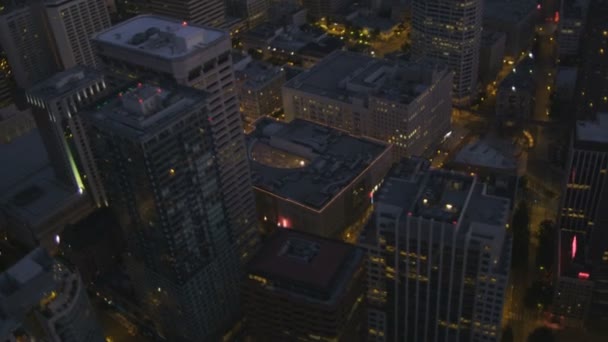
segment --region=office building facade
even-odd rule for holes
[[[268,116],[277,112],[282,108],[281,88],[285,81],[286,76],[283,68],[259,61],[252,61],[236,72],[236,78],[238,86],[240,109],[243,114],[243,123],[246,130],[250,130],[254,126],[254,122],[263,116]]]
[[[483,4],[483,29],[504,32],[506,36],[505,49],[505,55],[508,60],[516,61],[522,53],[527,53],[533,42],[535,28],[540,12],[537,8],[537,4],[533,1],[523,0],[486,0]]]
[[[192,24],[212,26],[217,28],[224,24],[225,18],[225,0],[207,0],[203,1],[197,0],[151,0],[147,5],[147,9],[152,13],[172,18],[181,21],[186,21]]]
[[[248,27],[251,28],[268,20],[269,9],[271,5],[271,0],[227,0],[227,13],[233,16],[243,18],[246,22]]]
[[[581,49],[582,61],[578,74],[577,83],[577,118],[581,120],[594,118],[596,112],[608,112],[608,79],[604,76],[608,74],[608,23],[605,19],[608,15],[608,1],[604,0],[591,0],[589,4],[586,24],[582,39]]]
[[[441,170],[430,170],[428,161],[421,159],[407,159],[396,165],[373,198],[375,209],[373,221],[359,241],[368,251],[368,322],[371,341],[500,341],[503,306],[509,274],[511,254],[511,239],[506,227],[509,214],[509,201],[504,198],[485,195],[485,186],[474,176]]]
[[[86,114],[87,119],[91,123],[102,174],[113,206],[118,209],[120,223],[125,231],[130,255],[128,262],[130,275],[142,302],[170,339],[191,341],[214,340],[237,314],[240,270],[235,227],[231,226],[223,193],[219,162],[215,154],[215,145],[208,99],[204,93],[195,89],[138,83],[117,94],[113,99]]]
[[[79,111],[108,94],[110,90],[106,84],[105,77],[99,72],[89,67],[78,66],[56,74],[33,87],[26,92],[26,99],[32,108],[33,115],[57,178],[76,191],[91,197],[92,204],[97,207],[108,205],[107,198],[100,180],[85,127],[79,115]]]
[[[231,40],[226,32],[169,18],[151,15],[144,15],[130,19],[102,32],[92,39],[106,71],[120,77],[127,78],[147,75],[167,79],[173,82],[203,90],[209,94],[211,131],[220,167],[220,174],[230,225],[235,228],[241,255],[245,259],[250,256],[258,241],[255,208],[243,131],[243,127],[240,115],[231,52]]]
[[[14,95],[15,87],[14,80],[12,76],[12,71],[8,62],[8,58],[6,57],[6,53],[0,45],[0,109],[7,106],[14,102]]]
[[[96,66],[95,56],[90,44],[90,37],[95,33],[110,26],[110,17],[103,0],[52,0],[48,1],[22,2],[14,6],[10,5],[5,9],[5,13],[0,15],[0,43],[7,52],[8,61],[12,69],[15,80],[18,86],[23,89],[27,89],[58,71],[70,68],[77,65]]]
[[[52,53],[53,47],[43,26],[45,21],[42,4],[35,4],[29,5],[24,2],[13,2],[8,4],[0,14],[0,43],[4,50],[17,86],[24,89],[31,87],[37,82],[49,77],[58,70],[58,61]]]
[[[56,49],[57,54],[61,62],[62,69],[67,69],[79,65],[95,67],[97,63],[95,54],[91,46],[90,39],[92,35],[104,29],[110,27],[110,17],[104,0],[52,0],[45,2],[45,10],[48,23],[48,27],[52,33]]]
[[[569,318],[583,320],[590,312],[594,318],[606,317],[608,290],[606,284],[608,280],[608,237],[601,227],[608,225],[608,216],[604,209],[608,203],[608,118],[608,113],[599,113],[594,121],[578,121],[570,148],[567,171],[562,199],[560,216],[558,220],[559,234],[558,283],[565,285],[557,287],[555,297],[556,312]],[[571,293],[577,291],[582,298],[590,295],[579,288],[592,290],[590,306],[581,306],[589,301],[585,300],[573,301]],[[588,282],[594,282],[593,286],[589,286]],[[570,278],[568,282],[564,278]]]
[[[483,0],[476,0],[464,2],[457,0],[412,0],[412,44],[411,49],[413,58],[434,60],[446,64],[450,70],[454,72],[452,96],[456,104],[466,105],[476,96],[478,79],[479,52],[481,39],[482,15]]]
[[[561,1],[562,7],[560,14],[560,19],[558,25],[558,48],[560,58],[572,57],[578,55],[580,47],[581,39],[584,29],[584,25],[586,17],[586,9],[581,2],[577,1],[567,2],[569,1]]]
[[[279,229],[265,241],[260,251],[251,261],[247,269],[247,278],[243,287],[244,311],[248,324],[249,335],[256,341],[337,341],[341,342],[362,341],[365,331],[365,260],[363,251],[351,245],[285,229]]]
[[[286,121],[299,118],[316,122],[343,130],[357,136],[366,136],[393,144],[397,156],[420,155],[428,148],[433,148],[451,129],[451,98],[452,74],[444,67],[426,63],[400,63],[351,52],[337,51],[328,56],[307,72],[302,73],[287,82],[283,88],[283,99]]]

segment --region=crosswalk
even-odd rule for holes
[[[506,318],[511,321],[523,321],[524,319],[524,314],[520,312],[508,312],[507,316]]]

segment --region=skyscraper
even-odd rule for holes
[[[106,28],[110,27],[110,17],[104,0],[47,0],[45,4],[46,17],[48,21],[48,27],[52,33],[58,55],[64,70],[77,65],[96,66],[96,58],[93,50],[91,47],[90,39],[92,35]]]
[[[200,25],[206,25],[214,27],[219,27],[225,22],[225,0],[150,0],[148,9],[153,13],[169,17],[178,20]]]
[[[249,257],[258,240],[255,207],[242,123],[238,104],[231,52],[231,41],[228,33],[215,29],[160,16],[144,15],[128,20],[98,34],[93,41],[105,69],[117,76],[127,78],[148,75],[159,77],[206,91],[209,95],[211,131],[215,149],[230,226],[234,228],[243,259]]]
[[[105,340],[103,332],[96,319],[95,314],[89,301],[86,289],[77,271],[71,268],[66,264],[49,256],[43,248],[37,248],[0,275],[0,338],[4,339],[6,335],[17,329],[23,330],[34,340],[73,342],[87,341],[96,342],[101,342]],[[42,331],[34,330],[30,331],[26,328],[33,326],[40,327]],[[30,320],[34,321],[38,324],[33,324]]]
[[[85,115],[91,124],[101,172],[114,209],[118,209],[121,225],[125,231],[129,249],[128,268],[138,295],[170,340],[213,341],[235,317],[238,309],[239,261],[234,228],[230,223],[223,194],[219,160],[216,156],[216,138],[213,134],[212,114],[208,97],[201,91],[184,87],[168,87],[139,83],[93,108]]]
[[[29,5],[22,1],[14,1],[7,4],[3,12],[0,12],[0,44],[4,49],[16,83],[20,87],[24,89],[28,88],[37,82],[51,76],[58,68],[58,61],[52,54],[53,48],[48,38],[48,34],[43,27],[45,21],[41,5]]]
[[[477,89],[479,56],[481,37],[483,0],[473,0],[464,2],[460,0],[412,0],[412,56],[417,59],[424,58],[438,61],[444,63],[455,73],[453,81],[453,90],[452,95],[456,105],[466,105],[475,97]]]
[[[0,108],[5,107],[14,102],[14,82],[11,69],[8,63],[8,59],[6,57],[6,53],[0,45]]]
[[[608,16],[608,0],[591,0],[589,4],[587,19],[581,45],[582,62],[578,72],[577,85],[577,90],[578,106],[577,115],[578,119],[589,119],[594,117],[596,112],[608,112],[608,74],[608,22],[606,19]]]
[[[227,12],[231,15],[242,18],[247,21],[249,28],[253,27],[263,22],[268,19],[268,12],[271,0],[227,0]]]
[[[608,113],[599,113],[595,121],[581,121],[577,123],[570,149],[567,172],[562,199],[560,216],[558,222],[560,243],[558,265],[558,285],[556,291],[555,307],[559,314],[577,319],[584,319],[590,309],[594,318],[607,316],[608,280],[608,235],[603,228],[608,224],[608,214],[605,209],[608,205]],[[589,302],[577,298],[573,293],[583,298],[589,295],[580,289],[593,289],[590,307],[583,305]],[[593,280],[593,286],[587,285]]]
[[[109,90],[103,75],[91,68],[81,66],[77,66],[62,72],[58,73],[25,92],[27,101],[32,107],[33,114],[54,171],[58,179],[76,191],[82,193],[86,192],[96,206],[107,205],[107,199],[99,179],[86,131],[79,115],[79,111],[107,94]]]
[[[484,185],[474,176],[449,171],[429,169],[429,161],[422,159],[407,159],[397,164],[373,197],[375,208],[373,222],[360,240],[361,245],[368,248],[368,297],[370,306],[368,321],[371,341],[499,341],[505,292],[509,274],[511,255],[511,239],[506,227],[509,214],[509,199],[486,195]]]
[[[16,6],[9,5],[4,14],[0,16],[0,44],[5,48],[17,85],[25,90],[37,82],[50,77],[54,72],[72,67],[76,65],[86,65],[94,67],[96,63],[94,54],[90,45],[90,37],[95,33],[110,26],[110,18],[103,0],[50,0],[46,1],[20,2]]]

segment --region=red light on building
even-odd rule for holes
[[[137,85],[138,88],[141,88],[143,85],[140,81]]]
[[[576,235],[575,235],[572,240],[571,249],[571,258],[574,259],[576,255],[577,249],[577,240]]]
[[[541,3],[537,4],[537,8],[536,6],[537,10],[541,10],[542,9],[542,5],[540,4]]]
[[[182,24],[183,27],[189,26],[188,25],[187,21],[183,21]]]
[[[374,192],[372,191],[369,193],[369,197],[372,198],[373,198]]]
[[[458,222],[455,220],[453,221],[452,222],[453,225],[457,225]]]
[[[291,223],[289,219],[285,218],[279,217],[277,225],[278,227],[287,228],[287,229],[291,228]]]
[[[161,93],[162,91],[162,89],[161,88],[157,88],[157,93]]]
[[[571,183],[575,183],[576,175],[576,169],[574,168],[571,173]]]
[[[141,98],[139,98],[138,101],[141,105],[143,103],[143,99]]]
[[[414,215],[413,214],[412,212],[408,212],[407,215],[408,216],[410,217]]]
[[[557,10],[554,15],[554,22],[557,23],[559,22],[560,18],[559,12]]]
[[[579,272],[578,274],[578,278],[584,280],[589,278],[590,276],[590,274],[586,272]]]

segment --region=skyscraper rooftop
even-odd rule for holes
[[[92,40],[131,49],[143,51],[156,56],[169,59],[183,57],[198,49],[207,47],[229,33],[224,31],[199,25],[192,25],[187,22],[161,16],[151,15],[141,15],[120,23],[96,35]]]
[[[87,84],[103,79],[103,74],[89,67],[79,65],[57,73],[45,80],[36,84],[35,86],[28,90],[28,93],[32,95],[43,99],[60,96],[66,93],[72,92],[76,89],[81,89],[87,86]]]
[[[206,100],[205,94],[201,91],[185,87],[174,86],[167,88],[150,84],[138,83],[137,85],[120,92],[111,98],[91,115],[92,119],[106,126],[112,126],[116,131],[131,137],[137,137],[144,134],[158,131],[164,129],[163,123],[172,119],[175,114],[190,110]]]
[[[404,160],[396,165],[385,179],[385,183],[374,197],[380,202],[386,203],[404,208],[409,216],[420,217],[451,223],[460,227],[466,227],[472,223],[478,223],[503,227],[507,223],[509,214],[509,203],[508,199],[486,195],[484,184],[480,182],[473,176],[457,172],[434,169],[426,169],[426,162],[416,158]],[[460,231],[468,231],[467,228]]]

